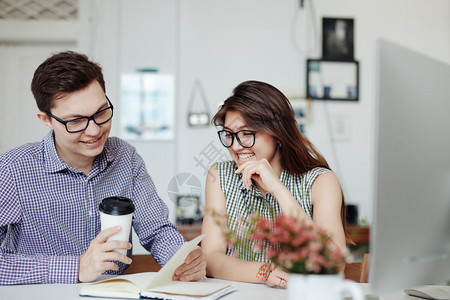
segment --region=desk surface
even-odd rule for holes
[[[29,299],[38,300],[54,300],[59,299],[71,300],[75,299],[80,300],[84,300],[95,299],[90,297],[79,297],[79,288],[85,284],[53,284],[51,285],[28,285],[6,286],[0,286],[0,299],[15,300]],[[260,284],[253,284],[237,282],[231,282],[237,287],[237,291],[225,296],[220,299],[227,300],[256,299],[260,300],[269,299],[286,299],[286,289],[273,288]],[[378,297],[367,297],[368,300],[418,300],[419,298],[409,296],[401,291],[394,293]],[[363,290],[365,294],[371,294],[370,288],[370,284],[359,284]],[[205,279],[208,281],[213,281],[218,279]],[[103,300],[106,298],[98,298]]]

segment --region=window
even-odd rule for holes
[[[124,74],[121,81],[122,87],[121,118],[121,133],[124,139],[149,140],[157,139],[168,140],[173,139],[174,135],[174,81],[173,76],[169,75],[151,74]]]

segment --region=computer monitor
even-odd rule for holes
[[[444,284],[450,280],[450,66],[387,41],[380,41],[376,44],[378,48],[377,69],[377,132],[376,136],[374,217],[371,229],[369,280],[375,292],[380,293],[404,289],[427,284]]]

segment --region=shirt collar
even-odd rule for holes
[[[44,158],[44,162],[45,170],[49,173],[54,173],[59,172],[68,168],[68,165],[63,161],[62,161],[57,153],[54,140],[54,131],[50,130],[43,140]]]
[[[105,144],[104,149],[101,154],[97,157],[97,159],[100,163],[100,167],[102,168],[106,167],[106,165],[114,160],[115,156],[117,156],[117,152],[116,151],[114,148],[111,138],[108,138]]]
[[[67,169],[77,173],[81,172],[68,164],[61,159],[58,154],[56,150],[54,136],[54,131],[50,130],[48,134],[44,137],[43,141],[44,157],[44,162],[45,170],[49,173],[55,173],[60,172]],[[108,137],[104,150],[94,161],[93,168],[96,168],[101,171],[105,168],[109,162],[113,161],[114,157],[114,151],[110,145],[110,141]]]

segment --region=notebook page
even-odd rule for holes
[[[157,272],[155,276],[148,286],[144,289],[146,290],[150,289],[154,287],[166,285],[173,281],[172,276],[177,268],[184,263],[185,260],[189,253],[195,249],[198,244],[206,235],[203,234],[195,238],[194,239],[183,244],[169,261],[164,267]]]

